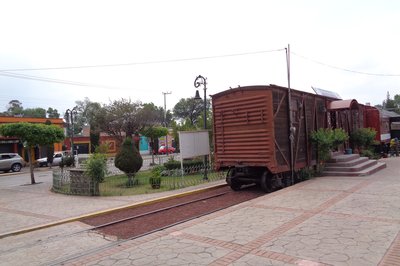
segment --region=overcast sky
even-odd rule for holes
[[[40,1],[0,0],[1,39],[0,44],[0,111],[4,111],[9,101],[15,99],[21,101],[24,108],[43,107],[54,107],[61,113],[75,106],[75,101],[86,98],[102,103],[107,103],[111,100],[126,98],[145,103],[152,102],[159,106],[164,104],[163,92],[172,92],[167,98],[167,109],[172,109],[180,98],[194,97],[195,91],[193,83],[197,75],[207,77],[207,96],[237,86],[276,84],[287,87],[287,78],[285,49],[290,43],[291,57],[291,88],[311,92],[311,86],[336,92],[344,99],[356,98],[360,103],[380,104],[386,97],[387,90],[393,96],[400,93],[400,0],[361,0],[303,1],[299,0],[253,1],[218,0],[102,1]]]

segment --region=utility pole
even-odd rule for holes
[[[295,165],[294,158],[294,141],[296,129],[293,125],[292,116],[291,95],[290,73],[290,44],[288,44],[288,47],[284,49],[286,49],[286,57],[287,69],[288,89],[288,110],[289,130],[290,151],[290,164],[291,176],[291,180],[292,186],[294,183],[294,169]]]
[[[166,91],[168,92],[162,92],[162,93],[164,96],[164,126],[168,129],[167,125],[166,116],[167,112],[166,107],[166,95],[171,94],[173,93],[169,91],[170,92]],[[168,132],[167,135],[165,137],[165,142],[166,154],[169,155],[168,146]]]

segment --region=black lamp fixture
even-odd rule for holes
[[[199,90],[196,90],[196,93],[194,99],[197,100],[201,100],[201,98],[199,94]]]

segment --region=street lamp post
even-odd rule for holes
[[[206,97],[207,83],[206,81],[207,79],[200,75],[198,76],[197,76],[194,82],[194,87],[197,88],[201,85],[203,85],[204,93],[204,101],[203,105],[204,109],[204,118],[203,116],[204,128],[206,131],[207,127],[207,99]],[[205,155],[204,158],[204,175],[203,179],[206,180],[208,180],[207,173],[207,155]],[[195,100],[201,100],[201,98],[197,89],[196,91]]]
[[[77,107],[74,107],[74,108],[66,110],[66,115],[68,124],[68,128],[69,128],[71,124],[71,128],[72,128],[70,137],[71,149],[72,156],[74,156],[74,121],[74,115],[78,114],[77,113]]]
[[[164,96],[164,125],[167,129],[168,127],[167,128],[166,112],[167,114],[166,107],[166,95],[173,93],[171,92],[162,92]],[[168,146],[168,131],[167,134],[165,137],[165,147],[167,156],[169,155]]]

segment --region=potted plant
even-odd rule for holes
[[[351,133],[350,136],[350,141],[352,145],[354,148],[358,149],[359,153],[362,154],[365,150],[369,150],[373,144],[376,135],[376,131],[374,129],[370,128],[359,128]]]
[[[161,185],[161,177],[150,177],[149,182],[152,188],[155,189],[159,189]]]
[[[152,188],[155,189],[159,189],[161,185],[161,172],[165,170],[163,166],[155,166],[151,171],[152,176],[149,178],[149,182]]]

